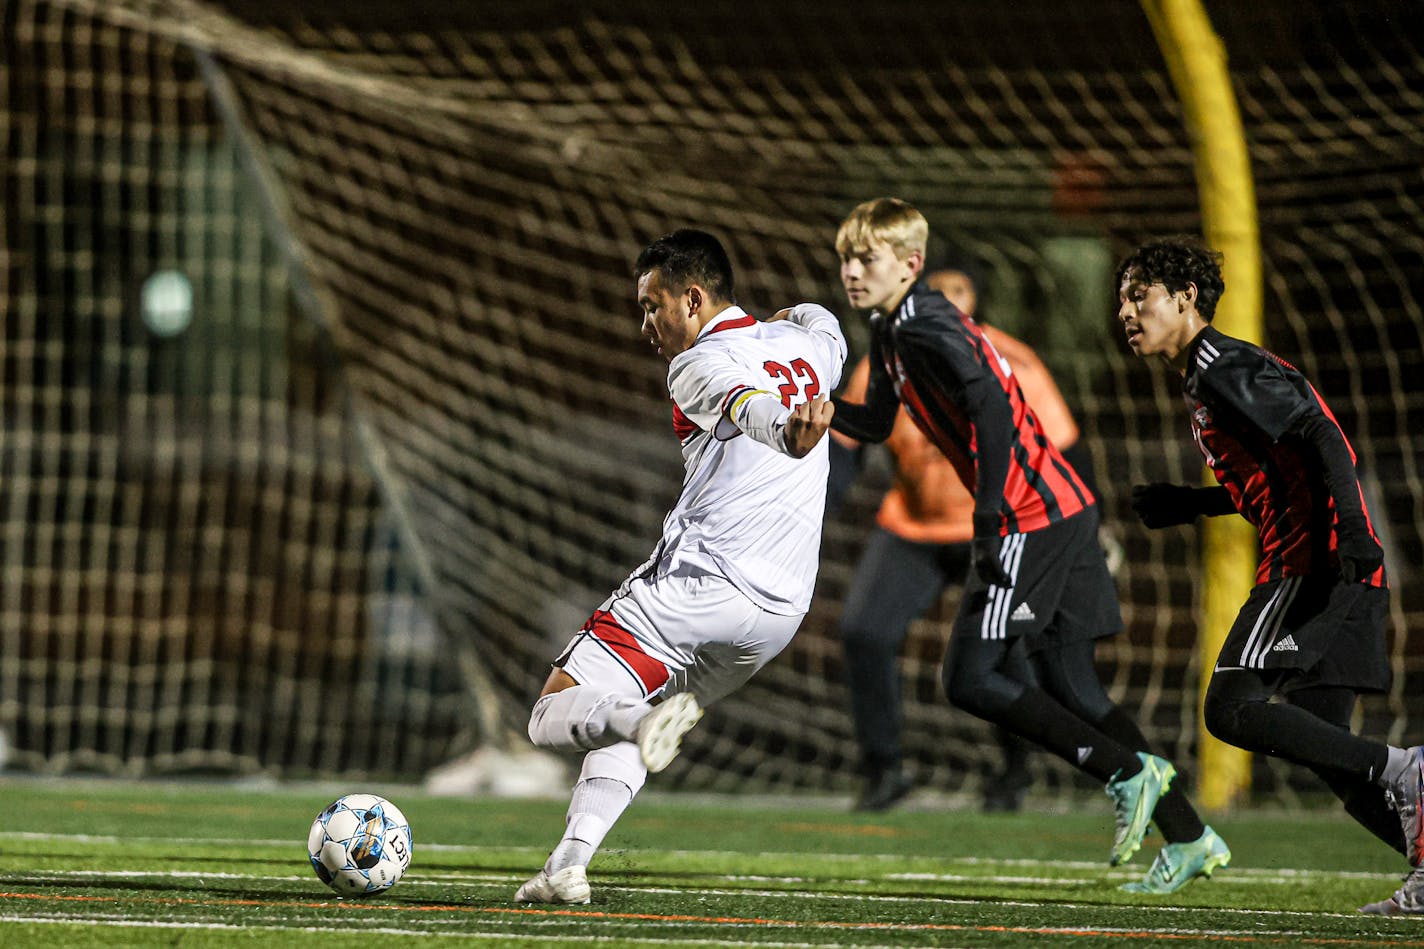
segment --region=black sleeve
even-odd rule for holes
[[[982,533],[992,516],[996,534],[1004,499],[1004,489],[1009,469],[1014,424],[1010,402],[997,378],[980,376],[966,387],[966,409],[975,428],[976,451],[976,474],[974,523],[976,536]]]
[[[1349,447],[1337,425],[1318,410],[1307,413],[1295,421],[1287,434],[1298,435],[1306,445],[1313,449],[1321,464],[1323,477],[1335,503],[1337,519],[1342,531],[1368,535],[1368,524],[1360,494],[1357,471],[1350,455]]]
[[[863,463],[864,447],[848,448],[836,439],[829,439],[829,470],[826,503],[826,514],[831,515],[838,511],[844,499],[858,478]]]
[[[1255,425],[1273,441],[1278,441],[1300,417],[1314,408],[1314,402],[1307,396],[1303,378],[1297,373],[1292,373],[1262,350],[1252,346],[1239,345],[1223,350],[1202,375],[1202,381],[1216,401],[1225,402],[1243,417]]]
[[[1010,399],[998,376],[983,362],[987,357],[961,326],[957,310],[937,295],[921,304],[922,312],[930,311],[937,305],[946,311],[941,318],[923,320],[902,329],[900,338],[906,347],[913,347],[912,359],[916,374],[930,376],[937,387],[954,394],[974,428],[976,463],[975,507],[974,520],[976,536],[985,534],[992,522],[996,534],[1001,518],[1005,486],[1010,464],[1014,425]]]
[[[832,421],[832,429],[859,441],[870,443],[881,443],[888,438],[893,427],[898,401],[892,402],[887,412],[868,402],[864,404],[848,403],[833,397],[835,412]]]
[[[885,441],[891,433],[900,404],[885,368],[877,339],[872,335],[869,358],[869,375],[864,405],[833,399],[835,410],[832,420],[832,429],[862,442],[879,443]]]
[[[1239,512],[1228,491],[1224,486],[1197,488],[1198,503],[1201,514],[1212,517],[1238,514]]]

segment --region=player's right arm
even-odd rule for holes
[[[821,305],[813,303],[802,303],[776,312],[767,322],[787,320],[816,335],[824,350],[827,364],[835,367],[835,378],[825,380],[827,390],[835,388],[840,382],[841,373],[848,356],[848,345],[837,318],[833,313]]]
[[[1199,516],[1217,516],[1239,513],[1225,486],[1197,487],[1161,482],[1136,485],[1132,488],[1130,506],[1149,530],[1191,523]]]
[[[1345,436],[1301,374],[1257,347],[1223,345],[1219,355],[1202,374],[1203,385],[1215,398],[1230,403],[1242,419],[1259,428],[1273,443],[1289,437],[1299,440],[1303,457],[1314,464],[1334,501],[1336,542],[1342,577],[1349,583],[1366,579],[1383,565],[1383,552],[1372,533],[1361,493],[1354,457]]]
[[[843,398],[834,399],[835,414],[832,423],[832,430],[858,442],[880,443],[886,440],[892,431],[900,403],[884,365],[877,336],[872,333],[868,362],[869,370],[862,402],[847,401]]]
[[[786,453],[796,458],[802,458],[810,452],[830,428],[835,409],[826,396],[820,395],[809,402],[805,402],[793,407],[784,424],[783,437]]]
[[[853,369],[837,401],[841,403],[864,404],[869,380],[870,366],[868,358],[863,356]],[[848,451],[857,452],[864,448],[857,439],[835,430],[833,425],[832,435],[835,441]]]

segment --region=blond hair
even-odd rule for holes
[[[890,245],[897,258],[902,260],[916,252],[925,253],[928,239],[928,222],[915,207],[898,198],[877,198],[862,203],[853,209],[841,224],[834,244],[838,254],[845,256],[861,253],[882,242]]]

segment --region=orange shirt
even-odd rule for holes
[[[922,433],[902,408],[898,413],[887,445],[895,459],[895,478],[880,507],[876,520],[881,527],[907,540],[922,543],[957,543],[972,540],[973,495],[963,484],[950,462]],[[1009,364],[1024,393],[1025,399],[1055,446],[1061,449],[1073,445],[1080,432],[1061,394],[1045,365],[1030,346],[998,329],[980,323],[983,333]],[[848,402],[863,402],[869,377],[869,358],[862,358],[853,372],[841,397]],[[857,444],[852,440],[835,432],[831,433],[848,446]]]

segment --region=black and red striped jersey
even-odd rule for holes
[[[1327,404],[1295,366],[1258,346],[1226,335],[1208,325],[1190,344],[1183,389],[1195,440],[1217,481],[1226,488],[1238,511],[1259,530],[1262,549],[1256,583],[1293,576],[1339,573],[1337,511],[1318,451],[1295,431],[1304,419],[1321,414],[1339,434],[1352,467],[1356,455]],[[1353,484],[1372,537],[1375,531],[1356,476]],[[1365,581],[1374,587],[1387,585],[1383,566]]]
[[[882,441],[888,435],[900,404],[923,433],[948,458],[966,487],[976,495],[976,511],[998,511],[1001,533],[1032,532],[1071,516],[1094,504],[1092,494],[1079,475],[1052,444],[1025,399],[1007,361],[1000,356],[977,324],[924,282],[917,282],[893,315],[876,314],[871,318],[870,373],[864,405],[838,402],[833,427],[862,441]],[[978,483],[982,464],[988,484]]]

